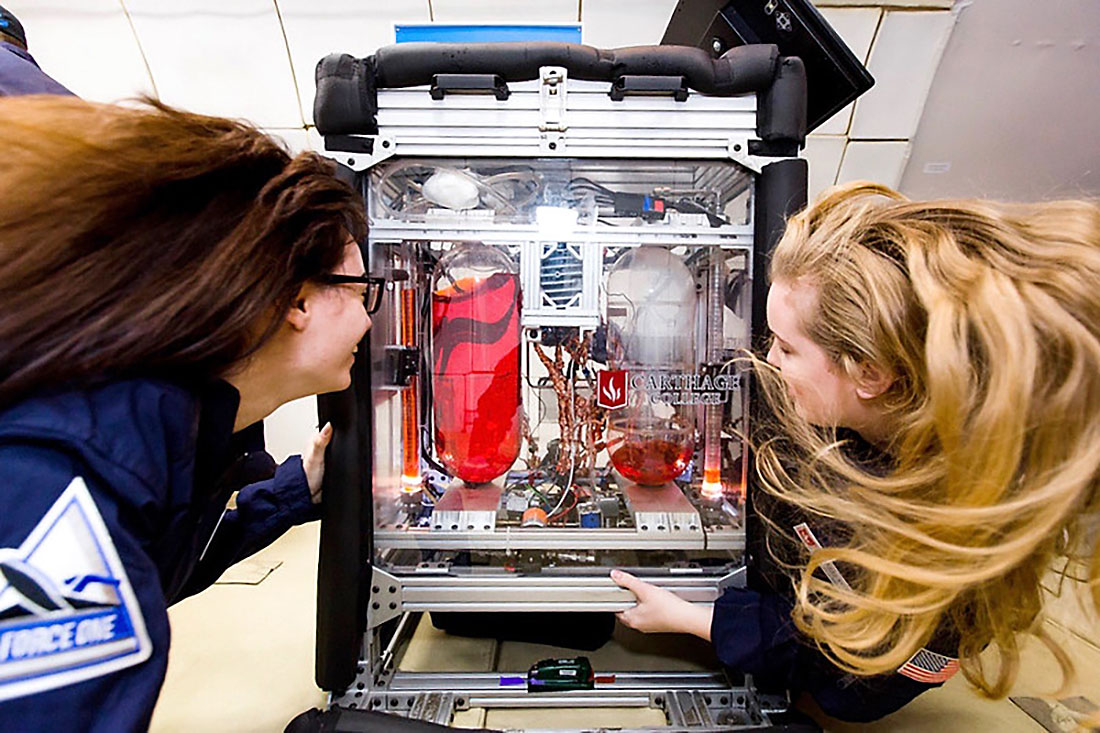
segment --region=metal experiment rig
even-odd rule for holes
[[[503,683],[501,673],[409,672],[398,669],[398,653],[422,612],[622,611],[635,601],[607,577],[611,568],[623,568],[694,603],[707,604],[746,578],[746,494],[752,491],[747,443],[751,391],[741,354],[765,334],[766,261],[788,215],[806,203],[806,163],[797,156],[806,131],[806,77],[802,62],[765,43],[707,50],[682,45],[603,50],[568,44],[529,44],[408,44],[383,48],[370,58],[330,55],[319,64],[315,119],[329,155],[363,193],[371,228],[363,253],[370,273],[387,276],[388,288],[347,391],[320,398],[321,417],[336,427],[325,478],[319,583],[317,680],[337,707],[389,712],[444,724],[462,708],[650,706],[664,710],[671,725],[696,729],[768,727],[787,706],[786,697],[760,694],[749,679],[723,672],[603,671],[590,688],[537,694]]]

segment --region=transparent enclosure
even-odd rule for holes
[[[370,269],[391,276],[390,290],[370,332],[374,405],[374,546],[376,566],[398,574],[426,571],[509,577],[602,575],[612,566],[721,579],[742,565],[746,411],[737,351],[750,343],[752,239],[752,176],[732,162],[559,159],[533,160],[393,159],[373,167],[366,193],[370,219]]]

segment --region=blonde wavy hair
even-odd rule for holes
[[[1067,655],[1042,631],[1042,580],[1055,559],[1082,542],[1087,516],[1100,510],[1100,207],[1084,201],[1013,205],[974,200],[914,202],[881,185],[858,183],[832,189],[790,222],[769,266],[772,281],[805,282],[817,289],[818,307],[803,328],[843,371],[854,377],[866,363],[888,370],[894,381],[877,402],[893,432],[886,471],[873,471],[851,459],[833,429],[808,425],[794,410],[775,370],[762,369],[761,381],[782,430],[757,450],[757,472],[763,490],[796,507],[847,526],[845,543],[815,552],[795,574],[795,622],[837,666],[861,676],[893,672],[930,640],[946,620],[958,629],[960,666],[969,681],[990,697],[1005,696],[1017,675],[1021,636],[1037,636],[1054,652],[1069,682],[1073,670]],[[1085,563],[1092,602],[1100,609],[1100,551],[1094,535],[1078,558]],[[815,569],[830,560],[840,565],[852,588],[842,588],[814,575]],[[979,653],[992,644],[1000,654],[995,669],[984,667]]]

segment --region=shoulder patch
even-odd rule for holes
[[[934,652],[925,648],[921,648],[903,665],[896,671],[900,674],[922,683],[935,684],[945,682],[961,669],[959,659]]]
[[[150,657],[152,648],[139,605],[106,526],[82,477],[75,477],[19,548],[0,548],[0,701],[49,690],[100,676],[141,663]]]
[[[819,541],[807,523],[800,523],[793,528],[798,537],[811,554],[818,550],[823,549],[823,545]],[[819,565],[831,583],[843,589],[851,591],[851,587],[833,561],[827,561]]]

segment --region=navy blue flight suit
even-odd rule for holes
[[[269,544],[291,527],[319,516],[311,500],[300,457],[294,455],[279,467],[263,449],[262,422],[233,433],[240,394],[226,382],[192,385],[137,379],[110,383],[98,388],[37,396],[0,412],[0,730],[138,731],[147,729],[165,673],[169,644],[168,605],[210,586],[226,568]],[[225,509],[236,489],[236,509]]]
[[[34,59],[28,51],[8,42],[0,42],[0,96],[13,96],[33,94],[49,94],[72,95],[72,92],[43,72]]]
[[[832,664],[811,641],[798,632],[791,616],[795,598],[790,577],[771,554],[777,552],[785,563],[796,566],[807,558],[803,547],[792,548],[785,539],[773,533],[768,538],[769,546],[756,550],[757,573],[750,578],[750,589],[728,589],[715,603],[711,629],[712,644],[720,661],[734,670],[753,675],[755,684],[766,689],[810,694],[826,714],[844,721],[862,722],[875,720],[896,711],[925,691],[942,686],[943,682],[922,682],[912,676],[945,676],[917,668],[908,675],[897,673],[867,677],[851,675]],[[804,513],[757,491],[756,507],[791,535],[795,526],[806,522],[823,546],[842,544],[848,528]],[[850,430],[841,430],[837,437],[846,441],[846,454],[867,470],[881,475],[888,467],[890,459]],[[934,658],[957,658],[958,638],[950,621],[943,622],[926,647]]]

